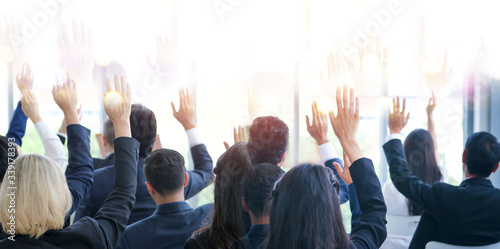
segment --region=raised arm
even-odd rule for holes
[[[431,135],[433,142],[434,146],[434,150],[436,161],[436,162],[439,166],[439,152],[438,147],[437,138],[433,113],[434,110],[437,105],[437,100],[435,95],[432,91],[432,96],[429,100],[428,106],[427,106],[426,110],[427,114],[428,126],[428,131]]]
[[[343,163],[338,157],[334,147],[332,143],[328,139],[327,135],[328,127],[328,116],[324,113],[319,110],[316,101],[312,105],[312,124],[311,124],[309,116],[306,115],[306,121],[307,129],[310,135],[314,138],[318,145],[320,150],[321,155],[323,159],[325,166],[331,168],[334,172],[334,173],[338,180],[339,178],[340,188],[339,198],[341,205],[349,200],[349,195],[348,184],[341,178],[338,173],[333,164],[336,163],[342,168]]]
[[[46,156],[54,160],[61,168],[64,173],[68,163],[65,152],[64,147],[57,135],[52,132],[47,125],[42,119],[39,112],[39,106],[35,95],[31,90],[26,90],[21,93],[23,94],[22,107],[23,111],[32,121],[43,144]]]
[[[208,152],[206,147],[202,142],[199,136],[194,119],[195,108],[193,99],[189,91],[185,89],[179,90],[180,102],[179,110],[177,111],[174,104],[172,102],[171,104],[174,116],[183,126],[186,131],[188,138],[195,169],[187,172],[189,176],[188,183],[184,189],[185,198],[188,199],[197,194],[211,183],[214,177],[213,170],[213,162]]]
[[[76,209],[82,201],[92,185],[94,174],[92,160],[90,152],[90,130],[87,129],[80,125],[80,121],[78,117],[77,108],[78,99],[76,85],[68,74],[67,81],[61,86],[54,86],[52,92],[54,100],[64,113],[65,119],[68,125],[67,129],[68,133],[68,166],[66,172],[66,177],[69,189],[71,193],[73,202],[71,210],[67,215],[71,215]]]
[[[362,213],[353,229],[351,233],[351,241],[359,248],[379,248],[387,236],[386,226],[386,208],[381,189],[380,183],[375,173],[371,160],[363,157],[363,152],[358,144],[356,137],[356,133],[360,118],[359,115],[359,99],[354,97],[354,89],[349,89],[346,84],[343,89],[343,95],[340,87],[337,88],[337,107],[338,111],[336,117],[331,111],[330,116],[332,126],[336,135],[339,139],[347,156],[354,163],[341,170],[340,165],[336,165],[339,175],[345,182],[349,180],[349,175],[352,175],[352,180],[356,187],[356,191],[360,207]]]
[[[115,248],[118,240],[125,230],[129,216],[132,210],[135,200],[135,195],[137,184],[137,164],[139,156],[140,143],[131,137],[130,119],[131,105],[131,97],[130,86],[125,81],[124,77],[119,78],[115,75],[114,82],[115,92],[112,96],[120,96],[122,100],[120,104],[114,105],[105,104],[105,110],[113,124],[115,129],[115,138],[114,145],[116,157],[115,160],[115,176],[113,189],[97,213],[94,218],[100,224],[99,228],[104,235],[106,243],[106,248]],[[108,92],[113,92],[109,78],[106,83]],[[105,101],[106,104],[114,101]]]
[[[440,202],[438,199],[433,199],[436,201],[427,201],[433,198],[432,189],[431,185],[425,183],[412,174],[407,167],[407,163],[404,152],[402,143],[400,139],[394,138],[385,143],[383,147],[390,170],[391,179],[396,188],[406,197],[427,211],[431,211],[433,206]],[[404,99],[402,109],[398,96],[397,100],[393,100],[393,108],[392,113],[389,113],[389,127],[391,134],[399,135],[407,123],[409,118],[409,112],[405,117],[405,101]]]
[[[10,138],[14,138],[15,142],[20,146],[22,145],[22,139],[25,134],[27,121],[28,117],[25,114],[22,109],[22,101],[19,101],[17,106],[14,112],[12,119],[10,123],[8,132],[7,132],[6,136]],[[32,90],[33,86],[33,74],[31,70],[30,65],[26,63],[27,64],[23,64],[21,71],[16,78],[16,82],[19,89],[22,92],[26,90]]]

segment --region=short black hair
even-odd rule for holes
[[[500,162],[500,145],[496,137],[491,134],[487,132],[478,132],[471,135],[467,140],[465,147],[465,163],[467,167],[469,174],[481,177],[488,177],[493,171]]]
[[[115,132],[113,122],[108,118],[104,121],[103,128],[103,136],[106,140],[107,142],[110,146],[114,146]]]
[[[9,142],[8,138],[0,135],[0,182],[2,182],[5,174],[8,168],[9,156]],[[14,148],[13,157],[10,158],[17,159],[18,155],[17,147],[14,145],[13,148]],[[13,143],[15,142],[10,142],[11,144],[15,144]]]
[[[276,117],[268,116],[259,117],[254,120],[250,129],[249,134],[248,151],[253,164],[268,163],[275,164],[277,165],[280,161],[282,156],[286,151],[288,147],[289,133],[288,126],[281,120]]]
[[[185,171],[184,159],[182,155],[176,151],[168,149],[158,149],[151,153],[151,155],[145,159],[143,170],[145,178],[161,196],[166,196],[175,193],[183,188],[184,184],[186,169]]]
[[[151,110],[144,106],[140,104],[133,104],[131,108],[130,122],[131,128],[132,137],[137,140],[140,144],[139,157],[146,157],[151,153],[156,136],[157,128],[157,122],[154,114]]]
[[[251,212],[257,217],[261,217],[266,214],[269,214],[269,210],[267,210],[267,204],[271,197],[271,193],[277,181],[283,176],[284,172],[281,168],[273,164],[267,163],[263,163],[252,166],[251,170],[245,174],[242,185],[243,185],[243,196]]]

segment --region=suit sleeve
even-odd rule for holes
[[[13,116],[9,126],[9,129],[6,135],[6,137],[10,138],[14,138],[16,143],[20,146],[22,145],[22,138],[24,137],[26,129],[26,126],[28,118],[24,113],[22,109],[21,101],[19,101],[17,106],[13,114]]]
[[[351,165],[350,170],[355,186],[360,207],[362,213],[351,233],[351,240],[357,248],[379,248],[385,240],[387,236],[386,226],[386,214],[387,210],[382,193],[380,183],[375,173],[372,161],[366,158],[362,158],[357,160]]]
[[[324,163],[325,167],[332,169],[334,173],[340,184],[340,189],[339,198],[340,204],[343,204],[349,201],[349,195],[350,197],[348,185],[341,179],[333,164],[334,162],[338,163],[343,169],[343,161],[338,158],[334,158],[328,160]]]
[[[106,242],[106,248],[114,249],[119,239],[125,230],[129,216],[132,210],[135,200],[135,194],[137,186],[137,164],[139,157],[139,142],[132,138],[126,137],[121,137],[114,140],[115,155],[115,173],[114,186],[112,191],[108,196],[94,218],[99,224],[100,230],[104,235]]]
[[[350,211],[351,209],[351,230],[353,230],[362,213],[360,207],[358,199],[356,192],[356,188],[354,184],[350,184],[348,187],[349,189]]]
[[[72,207],[70,211],[67,215],[68,216],[72,214],[83,200],[86,194],[89,190],[93,182],[94,173],[91,155],[90,152],[90,130],[87,129],[80,125],[70,125],[67,127],[68,137],[68,153],[69,157],[66,175],[67,183],[73,199]]]
[[[130,248],[128,244],[126,238],[126,234],[122,235],[124,236],[121,236],[115,249],[130,249]]]
[[[416,177],[408,170],[402,144],[399,139],[393,139],[385,143],[383,147],[390,169],[390,174],[392,182],[399,192],[400,192],[407,198],[415,203],[423,209],[432,215],[434,209],[440,204],[440,200],[432,186],[422,181]]]
[[[185,188],[185,198],[186,200],[192,197],[197,194],[211,183],[214,177],[213,170],[213,163],[205,145],[204,144],[200,144],[191,148],[191,153],[193,158],[195,170],[188,171],[189,178],[188,183]]]
[[[85,196],[85,197],[83,201],[78,207],[75,213],[75,217],[74,219],[75,221],[79,220],[85,216],[94,217],[98,210],[96,206],[95,208],[94,201],[94,195],[93,197],[94,189],[94,185],[93,185],[90,190]]]

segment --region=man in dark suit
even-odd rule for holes
[[[243,180],[243,194],[242,203],[245,210],[249,213],[252,225],[248,234],[241,239],[247,244],[249,249],[254,249],[263,248],[263,243],[268,234],[269,221],[270,211],[267,207],[268,202],[271,198],[271,193],[276,183],[282,176],[284,174],[282,170],[273,164],[267,163],[261,163],[253,166],[251,171],[246,174]]]
[[[500,189],[494,188],[488,177],[498,169],[500,160],[500,145],[494,136],[486,132],[473,133],[467,140],[463,154],[463,168],[465,179],[459,186],[454,186],[441,182],[437,182],[432,185],[423,182],[416,177],[408,170],[403,148],[399,134],[408,121],[409,116],[404,116],[405,105],[400,112],[399,98],[392,114],[389,114],[389,126],[391,133],[389,141],[383,146],[390,169],[391,179],[397,189],[406,197],[421,207],[424,211],[416,231],[410,244],[410,249],[423,249],[429,241],[436,241],[449,244],[471,246],[478,246],[492,244],[500,241],[500,193]],[[426,149],[423,144],[422,150]],[[406,155],[410,156],[420,156],[418,155]]]
[[[138,166],[136,200],[128,224],[136,222],[152,215],[156,209],[156,205],[149,193],[145,184],[146,180],[143,173],[143,164],[146,157],[151,153],[156,134],[156,119],[154,113],[149,109],[139,104],[134,104],[130,115],[132,136],[141,143]],[[189,179],[184,190],[185,199],[189,199],[210,184],[213,178],[213,162],[209,155],[206,147],[199,138],[194,120],[194,105],[191,97],[186,91],[181,94],[181,103],[179,111],[175,111],[173,104],[174,116],[184,127],[188,136],[190,146],[195,168],[193,171],[187,172]],[[85,216],[93,216],[97,211],[113,188],[114,170],[114,166],[109,166],[95,171],[94,184],[85,199],[76,212],[75,221]]]
[[[118,241],[117,249],[139,249],[143,248],[168,249],[184,248],[184,243],[191,235],[195,231],[200,228],[203,223],[209,219],[213,208],[213,204],[208,204],[195,209],[191,208],[184,198],[184,188],[187,184],[189,180],[189,175],[185,172],[184,159],[178,152],[166,149],[160,149],[152,152],[150,156],[144,161],[144,173],[146,180],[147,189],[157,206],[155,213],[151,216],[145,219],[128,226],[123,237]]]

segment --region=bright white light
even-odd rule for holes
[[[373,54],[367,54],[363,59],[362,63],[363,67],[363,75],[367,80],[372,81],[376,81],[380,80],[381,76],[381,70],[379,60],[377,56]]]
[[[435,74],[441,71],[444,63],[444,57],[442,52],[437,49],[432,49],[427,52],[425,58],[425,68],[427,72],[431,74]]]
[[[327,114],[334,109],[334,102],[332,98],[328,96],[323,96],[317,100],[317,103],[319,111],[325,114]]]
[[[118,92],[114,91],[110,92],[108,92],[105,96],[104,101],[104,105],[109,108],[112,109],[118,108],[121,104],[123,102],[123,98],[122,97]]]

